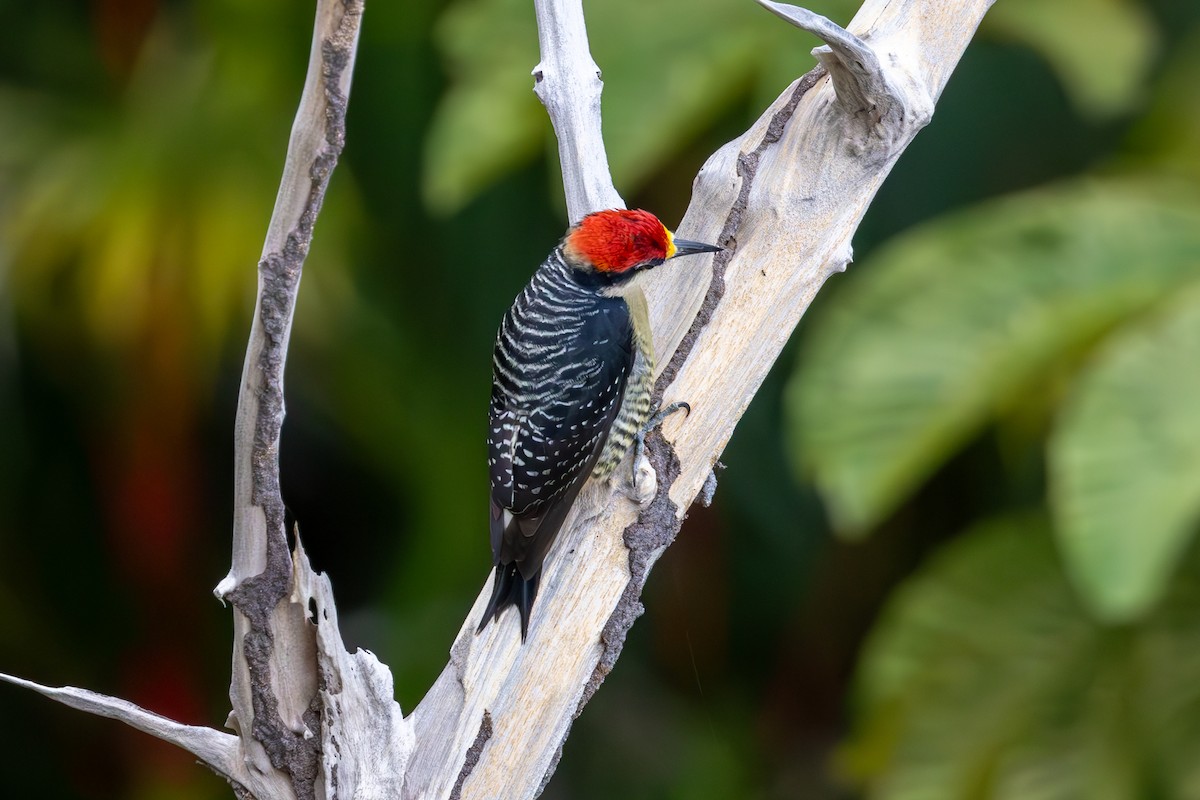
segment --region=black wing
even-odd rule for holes
[[[496,565],[514,564],[524,580],[535,578],[566,514],[600,454],[621,403],[634,358],[630,312],[624,299],[593,295],[588,306],[551,327],[532,324],[534,314],[522,320],[518,305],[506,316],[508,347],[497,346],[495,378],[489,421],[489,462],[491,477],[491,542]],[[517,387],[511,375],[532,376]]]

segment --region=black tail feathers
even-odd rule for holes
[[[526,640],[531,609],[537,593],[541,572],[528,579],[521,576],[515,563],[496,565],[493,592],[491,598],[476,632],[481,632],[487,625],[489,621],[497,620],[504,609],[511,605],[516,606],[520,615],[522,643]]]

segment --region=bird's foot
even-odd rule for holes
[[[683,410],[690,414],[691,408],[688,403],[680,401],[672,403],[659,409],[646,423],[635,437],[631,479],[634,499],[640,504],[645,504],[653,498],[657,487],[656,473],[645,454],[645,439],[648,433],[660,426],[667,418],[678,411]]]

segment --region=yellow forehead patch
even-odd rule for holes
[[[664,231],[666,235],[667,242],[666,253],[666,259],[669,259],[676,255],[677,250],[672,232],[664,227]]]

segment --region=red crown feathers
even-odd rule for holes
[[[591,214],[583,218],[566,236],[564,248],[568,257],[574,261],[587,261],[598,271],[620,273],[641,264],[664,260],[675,254],[671,234],[652,213],[642,210],[607,210]]]

